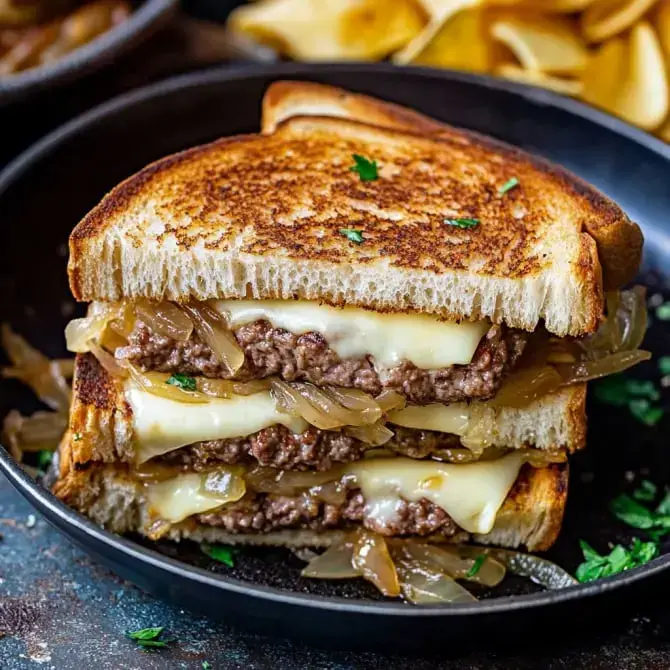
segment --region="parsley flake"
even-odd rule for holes
[[[72,439],[76,442],[81,440],[83,436],[82,437],[82,433],[78,432],[75,432],[73,435]]]
[[[595,397],[601,402],[620,407],[627,406],[631,414],[641,422],[648,426],[654,426],[661,420],[665,412],[663,408],[650,404],[661,399],[661,395],[653,382],[630,379],[623,375],[619,374],[610,376],[600,380],[594,385]]]
[[[498,194],[503,195],[518,186],[520,182],[517,177],[513,177],[504,184],[498,188]]]
[[[472,228],[476,226],[480,223],[480,220],[475,218],[457,218],[453,219],[444,219],[443,222],[444,224],[454,226],[463,229],[467,229]]]
[[[656,308],[655,312],[656,318],[662,321],[670,321],[670,301],[662,304]]]
[[[357,154],[353,154],[352,157],[355,163],[356,164],[350,167],[350,171],[358,173],[359,177],[362,182],[373,181],[378,179],[378,166],[376,161],[367,159],[363,156]]]
[[[658,360],[658,368],[662,375],[670,375],[670,356],[661,356]]]
[[[211,664],[207,661],[206,660],[202,662],[202,669],[205,670],[211,670]]]
[[[638,488],[632,492],[632,497],[636,500],[646,502],[652,502],[656,498],[657,492],[657,488],[655,484],[648,480],[643,480]]]
[[[627,494],[622,494],[616,497],[611,503],[610,508],[612,512],[619,520],[628,525],[645,531],[656,540],[670,532],[670,492],[666,492],[664,497],[657,507],[653,510],[634,499],[637,490],[632,497]]]
[[[187,391],[191,391],[192,392],[196,391],[196,382],[195,378],[187,375],[175,373],[173,374],[167,379],[166,384],[172,385]]]
[[[356,244],[361,244],[364,242],[363,231],[359,229],[346,229],[344,228],[339,230],[340,234],[344,235],[348,240]]]
[[[142,629],[135,631],[126,631],[126,636],[136,642],[141,648],[159,648],[166,647],[168,643],[175,640],[171,639],[163,640],[159,639],[165,627],[151,627],[149,628]]]
[[[214,560],[222,563],[231,568],[235,566],[234,557],[234,549],[231,547],[223,545],[217,545],[201,544],[201,551]]]
[[[48,469],[52,461],[53,457],[53,452],[46,450],[40,450],[37,455],[37,465],[38,469],[44,472]]]
[[[602,556],[583,540],[579,540],[585,561],[577,567],[576,578],[582,583],[613,575],[644,564],[656,557],[660,551],[656,542],[643,542],[638,538],[634,538],[629,549],[617,544],[608,555]]]
[[[468,571],[465,576],[466,579],[469,579],[475,576],[480,570],[486,559],[486,554],[481,554],[477,556],[472,565]]]

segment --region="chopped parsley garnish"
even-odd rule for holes
[[[585,560],[577,567],[576,576],[579,582],[591,581],[619,573],[646,563],[656,557],[660,551],[656,542],[643,542],[638,538],[634,538],[629,549],[617,544],[608,555],[602,556],[583,540],[579,541]]]
[[[477,556],[472,565],[466,574],[466,578],[471,578],[475,576],[480,570],[486,559],[486,554],[481,554]]]
[[[661,356],[658,360],[658,368],[662,375],[670,375],[670,356]]]
[[[643,423],[648,426],[655,426],[662,418],[664,414],[663,408],[657,407],[653,407],[647,399],[640,398],[631,400],[628,404],[629,410],[633,416]]]
[[[467,229],[472,228],[476,226],[480,223],[480,220],[475,218],[456,218],[452,219],[444,219],[443,222],[445,224],[457,227],[463,229]]]
[[[196,391],[196,382],[195,378],[187,375],[175,373],[170,376],[167,380],[166,383],[177,387],[187,391]]]
[[[40,450],[37,455],[37,466],[40,471],[46,472],[52,461],[53,457],[53,452],[46,450]]]
[[[498,188],[498,194],[503,195],[518,186],[520,182],[516,177],[512,177],[512,178],[508,180],[505,184]]]
[[[656,318],[662,321],[670,321],[670,301],[662,304],[657,307],[655,311]]]
[[[364,242],[363,231],[359,229],[340,229],[339,232],[352,242],[356,244],[361,244]]]
[[[376,161],[367,159],[363,156],[357,154],[353,154],[352,157],[355,163],[356,164],[350,167],[350,171],[358,173],[360,180],[364,182],[378,180],[378,166]]]
[[[633,491],[632,496],[635,500],[646,502],[653,502],[657,494],[657,488],[655,484],[648,480],[643,480],[638,488]]]
[[[653,382],[630,379],[624,375],[618,374],[597,381],[594,385],[595,396],[600,402],[621,407],[627,406],[631,414],[645,425],[652,426],[656,425],[664,415],[665,411],[662,407],[652,406],[652,402],[660,401],[661,395]]]
[[[211,664],[207,661],[206,660],[202,662],[202,669],[205,670],[211,670]]]
[[[223,545],[217,545],[201,544],[201,550],[212,559],[222,563],[232,568],[235,564],[234,559],[234,549],[231,547]]]
[[[78,432],[74,432],[72,440],[76,442],[81,440],[83,436],[82,437],[82,433]]]
[[[645,531],[653,538],[657,540],[670,532],[670,491],[666,492],[664,497],[654,510],[638,502],[640,493],[639,489],[634,492],[632,497],[627,494],[621,494],[612,501],[610,508],[612,512],[619,520],[628,525]],[[654,485],[649,482],[643,495],[649,496]],[[655,495],[646,500],[652,502]]]
[[[168,643],[174,641],[173,639],[161,640],[159,639],[165,627],[152,627],[133,631],[127,631],[126,635],[140,646],[144,648],[158,648],[167,646]]]

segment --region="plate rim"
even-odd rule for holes
[[[131,559],[138,560],[186,579],[194,579],[202,584],[241,595],[283,604],[329,611],[383,616],[436,617],[494,615],[517,610],[536,609],[611,592],[660,574],[670,567],[670,554],[658,557],[644,565],[611,577],[558,590],[480,600],[474,603],[414,607],[398,602],[380,602],[295,592],[275,587],[261,585],[205,570],[170,557],[109,532],[65,504],[27,475],[0,443],[0,469],[16,489],[31,503],[36,500],[64,523]],[[258,77],[305,77],[336,71],[342,75],[365,71],[395,72],[410,76],[434,78],[444,81],[458,81],[519,95],[532,103],[555,107],[606,128],[650,150],[670,162],[670,145],[619,119],[578,101],[542,89],[481,75],[428,68],[406,67],[401,69],[389,64],[304,64],[284,63],[269,65],[247,65],[218,67],[174,77],[122,94],[79,115],[45,135],[13,160],[0,173],[0,196],[34,164],[69,137],[125,108],[154,97],[189,88]]]

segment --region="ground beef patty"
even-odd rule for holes
[[[297,335],[274,327],[264,319],[240,327],[234,331],[236,339],[245,352],[246,362],[235,377],[240,380],[253,379],[276,375],[287,381],[308,381],[321,386],[330,385],[359,389],[377,396],[384,388],[396,390],[415,403],[445,402],[451,403],[472,399],[488,399],[495,395],[506,372],[511,369],[522,353],[529,334],[494,324],[482,339],[470,364],[431,370],[420,369],[408,362],[392,368],[376,371],[369,357],[343,360],[331,349],[321,335],[313,332]],[[194,333],[188,341],[181,342],[155,334],[139,320],[129,337],[129,345],[116,350],[117,358],[129,360],[143,369],[220,378],[226,377],[226,372],[209,347]]]
[[[365,528],[387,536],[426,535],[438,532],[447,536],[453,535],[460,530],[444,511],[428,500],[422,499],[417,502],[399,501],[394,518],[381,520],[365,516],[365,500],[359,490],[350,490],[343,504],[326,503],[308,494],[296,496],[286,496],[259,494],[241,500],[216,511],[197,515],[194,520],[205,525],[220,527],[231,533],[258,532],[263,533],[284,529],[309,529],[317,531],[332,529],[354,528],[362,523]]]
[[[231,464],[247,462],[254,459],[262,466],[286,470],[300,470],[313,469],[324,471],[331,469],[335,464],[355,461],[361,458],[368,446],[359,440],[335,431],[324,431],[311,427],[302,434],[294,434],[283,425],[275,425],[247,437],[199,442],[168,453],[155,461],[180,467],[187,471],[204,471],[217,464]],[[396,436],[383,446],[401,455],[423,459],[439,450],[461,446],[457,436],[430,431],[393,427]]]

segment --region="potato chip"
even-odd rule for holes
[[[581,12],[596,0],[528,0],[525,4],[541,13],[572,13]]]
[[[609,39],[592,58],[583,78],[585,88],[583,96],[584,100],[600,107],[646,130],[654,130],[664,121],[670,108],[670,96],[663,54],[656,33],[647,21],[637,23],[626,37]]]
[[[670,142],[670,118],[668,118],[657,131],[657,135],[666,142]]]
[[[492,61],[492,45],[487,38],[483,11],[478,0],[453,0],[447,13],[431,21],[424,31],[401,51],[393,56],[393,62],[400,64],[410,63],[479,72],[489,72]]]
[[[590,42],[600,42],[610,38],[626,30],[634,24],[654,5],[657,0],[597,0],[588,7],[581,16],[581,27],[584,37]]]
[[[661,0],[655,13],[654,18],[654,24],[657,31],[662,48],[665,56],[666,63],[670,68],[670,0]]]
[[[518,82],[542,87],[566,95],[575,96],[580,95],[583,89],[583,83],[578,79],[571,79],[558,77],[549,75],[536,70],[528,70],[511,63],[505,63],[497,66],[493,72],[497,75]]]
[[[396,0],[390,12],[387,0],[263,0],[254,4],[240,7],[230,14],[229,27],[233,32],[242,33],[293,58],[300,60],[377,60],[402,47],[421,32],[426,22],[425,14],[413,0]]]
[[[581,38],[577,33],[571,21],[556,17],[550,18],[539,16],[512,16],[495,20],[491,27],[491,35],[510,49],[525,70],[536,70],[547,73],[574,74],[581,72],[586,66],[588,59],[588,52]]]

